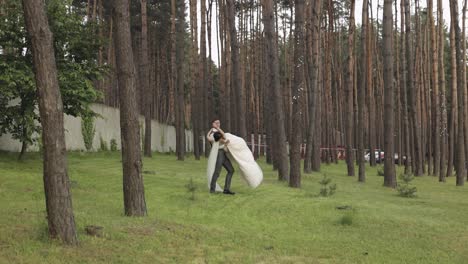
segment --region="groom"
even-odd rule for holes
[[[224,166],[228,173],[227,172],[224,189],[223,193],[225,194],[234,195],[235,193],[230,191],[231,180],[234,172],[234,169],[226,153],[227,149],[226,147],[230,141],[225,139],[224,131],[220,127],[220,120],[215,118],[212,122],[212,127],[208,133],[207,138],[210,143],[217,142],[219,141],[219,146],[215,168],[210,185],[210,193],[215,193],[216,186],[216,182],[220,174],[222,166]]]

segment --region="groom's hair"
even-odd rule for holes
[[[218,120],[220,120],[220,119],[216,117],[217,118],[213,118],[211,121],[211,124]]]
[[[213,135],[214,140],[217,142],[222,138],[222,136],[220,132],[215,132]]]

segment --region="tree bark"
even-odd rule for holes
[[[463,62],[462,53],[462,44],[461,33],[459,25],[458,12],[458,6],[457,1],[450,1],[452,24],[455,34],[456,63],[457,79],[457,88],[458,110],[458,124],[456,146],[455,162],[455,167],[457,175],[456,184],[458,186],[463,186],[465,181],[466,175],[466,167],[465,152],[464,148],[465,144],[464,137],[464,98],[465,88],[463,85],[464,72],[462,62]]]
[[[118,76],[120,105],[120,119],[122,150],[123,184],[125,215],[130,216],[143,216],[147,214],[144,190],[140,142],[140,136],[135,82],[136,78],[133,60],[133,53],[131,43],[129,4],[128,0],[115,0],[113,3],[113,12],[115,24],[115,37],[117,76]]]
[[[310,79],[308,92],[309,108],[309,122],[307,138],[306,153],[304,161],[304,172],[309,173],[313,171],[313,157],[315,142],[321,135],[316,133],[318,123],[320,123],[320,119],[317,119],[318,104],[317,99],[319,92],[318,84],[319,74],[318,76],[319,60],[320,36],[321,36],[320,29],[320,25],[322,6],[322,0],[316,0],[311,5],[311,35],[310,39],[312,43],[311,46],[312,54],[311,59],[312,61],[307,64],[309,65]]]
[[[42,0],[23,0],[23,6],[26,29],[31,40],[35,78],[39,100],[39,109],[42,127],[42,141],[44,149],[43,166],[43,176],[46,205],[49,236],[54,239],[58,239],[67,244],[74,245],[78,243],[77,239],[75,223],[73,212],[69,178],[67,172],[66,146],[65,145],[63,104],[58,83],[57,69],[54,52],[53,36],[49,28],[48,19],[45,10],[45,2]]]
[[[235,22],[235,11],[234,0],[226,0],[227,5],[228,27],[229,25],[231,48],[232,74],[232,86],[233,90],[237,93],[236,99],[237,109],[236,115],[238,116],[237,120],[238,120],[237,130],[238,135],[246,140],[247,135],[246,122],[246,115],[245,96],[244,87],[242,87],[241,70],[239,59],[239,46],[237,38],[237,32]]]
[[[364,121],[364,113],[365,101],[367,86],[367,80],[368,76],[367,71],[368,55],[368,31],[368,0],[364,0],[362,10],[362,20],[361,43],[361,59],[362,63],[361,70],[361,83],[358,88],[358,125],[357,129],[358,139],[357,145],[358,144],[357,158],[359,163],[359,176],[358,178],[359,182],[365,182],[365,178],[364,141],[364,132],[365,128]],[[372,151],[369,156],[373,156]]]
[[[291,134],[290,155],[290,175],[289,186],[295,188],[301,188],[301,173],[300,166],[301,156],[300,151],[302,124],[302,115],[299,104],[302,96],[304,96],[304,88],[305,84],[303,76],[304,58],[304,35],[303,31],[304,23],[304,0],[294,0],[295,10],[294,44],[294,84],[292,87],[292,96],[293,94],[292,102],[293,112],[292,110],[293,133]]]
[[[412,136],[414,144],[414,151],[415,155],[413,160],[412,158],[412,166],[414,166],[414,172],[416,176],[420,176],[423,174],[422,170],[421,143],[420,134],[419,119],[417,115],[416,106],[416,98],[417,88],[414,84],[414,69],[413,48],[412,50],[413,41],[411,28],[410,1],[406,0],[405,3],[405,19],[406,45],[407,68],[408,72],[407,79],[407,85],[409,92],[410,101],[409,106],[412,128]]]
[[[403,72],[401,80],[401,90],[402,106],[403,116],[404,138],[404,152],[402,149],[402,153],[399,154],[399,159],[403,160],[405,167],[404,172],[406,174],[410,173],[410,161],[409,163],[411,149],[410,140],[410,130],[408,114],[408,93],[407,78],[408,74],[407,67],[407,60],[405,44],[406,38],[406,33],[402,32],[401,45],[401,56],[402,66]],[[401,12],[401,27],[402,31],[405,26],[405,0],[401,0],[400,4]]]
[[[144,146],[144,154],[147,158],[152,156],[151,143],[151,133],[152,135],[151,125],[152,115],[151,117],[152,95],[152,89],[150,88],[149,65],[148,37],[147,14],[147,0],[141,0],[141,16],[142,22],[141,31],[141,47],[142,51],[141,64],[142,77],[141,83],[143,87],[142,88],[145,94],[145,123]]]
[[[190,0],[190,11],[191,53],[191,110],[192,110],[191,114],[193,135],[193,139],[194,155],[196,160],[200,159],[201,152],[200,145],[200,136],[204,133],[200,133],[201,121],[201,111],[203,111],[200,98],[201,96],[199,82],[199,75],[198,66],[199,62],[198,57],[198,47],[197,4],[197,0]]]
[[[269,77],[266,79],[268,80],[267,87],[271,87],[271,89],[273,96],[273,107],[272,111],[273,113],[270,124],[274,129],[275,150],[274,151],[275,157],[278,167],[278,180],[289,180],[288,167],[288,155],[286,145],[286,133],[284,123],[285,121],[279,76],[279,66],[277,49],[276,34],[274,30],[273,11],[273,0],[262,0],[263,10],[263,17],[265,40],[265,48],[267,61],[266,62],[266,73]]]
[[[440,104],[440,109],[438,109],[440,117],[440,124],[439,131],[435,131],[440,135],[440,146],[441,144],[440,153],[439,182],[446,182],[445,177],[446,151],[447,147],[446,146],[448,142],[447,135],[447,113],[446,102],[445,79],[444,50],[445,40],[444,30],[443,25],[442,0],[438,0],[438,44],[438,50],[439,70],[440,76],[439,80]]]
[[[455,34],[455,30],[451,22],[450,37],[450,55],[451,85],[450,89],[451,93],[451,106],[450,111],[448,117],[449,118],[448,125],[448,159],[447,172],[446,177],[452,176],[455,159],[455,145],[457,122],[457,102],[458,104],[457,95],[457,72],[456,57]]]
[[[200,134],[204,135],[205,126],[211,126],[209,119],[214,118],[214,113],[209,113],[209,102],[208,97],[209,89],[207,79],[207,63],[206,34],[206,30],[207,24],[206,20],[207,16],[206,1],[203,0],[199,2],[201,6],[200,13],[201,26],[200,29],[200,59],[199,66],[200,94],[202,108],[202,112],[200,113],[202,117]],[[208,157],[210,148],[210,143],[206,140],[204,140],[204,150],[205,157]]]
[[[350,11],[348,45],[348,65],[346,87],[346,119],[346,127],[345,131],[346,135],[346,157],[348,176],[355,176],[354,168],[353,147],[352,143],[353,135],[353,101],[354,79],[354,42],[355,20],[354,21],[355,0],[351,0],[350,5],[351,6]]]
[[[468,92],[466,72],[466,67],[462,67],[462,86],[464,89],[464,142],[465,158],[468,157]],[[461,54],[462,60],[461,65],[466,65],[466,26],[465,28],[466,22],[467,0],[465,0],[463,5],[462,28],[463,28],[461,37],[462,41]],[[468,167],[468,162],[465,160],[465,174],[467,174],[466,170]]]
[[[437,176],[439,175],[440,167],[441,138],[440,133],[440,122],[441,114],[440,116],[439,95],[439,61],[437,35],[435,28],[435,24],[433,16],[433,0],[428,0],[428,5],[429,21],[431,29],[431,50],[433,63],[431,64],[432,68],[432,72],[433,102],[432,106],[434,127],[434,165],[432,175]],[[440,62],[443,64],[443,61]]]
[[[176,154],[178,160],[183,161],[185,156],[185,150],[186,146],[185,139],[185,91],[184,87],[185,81],[184,68],[185,64],[184,61],[185,55],[184,45],[185,23],[185,2],[181,2],[179,5],[179,10],[177,11],[178,21],[177,25],[176,48],[177,76],[177,88],[176,121]]]
[[[393,25],[392,4],[392,0],[385,0],[384,3],[383,32],[383,45],[384,67],[385,108],[384,111],[384,148],[385,154],[384,177],[384,186],[394,188],[396,187],[395,163],[394,160],[394,83],[393,60]]]

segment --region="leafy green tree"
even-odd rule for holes
[[[98,38],[95,32],[97,25],[86,21],[84,17],[85,11],[83,6],[70,0],[48,0],[47,5],[47,11],[51,30],[54,36],[54,47],[59,77],[59,83],[63,99],[64,113],[74,116],[94,116],[90,106],[101,95],[93,88],[93,81],[98,80],[106,71],[106,67],[97,65],[97,51],[104,40]],[[20,0],[5,0],[0,4],[4,14],[0,18],[0,134],[9,133],[16,139],[23,143],[21,157],[28,145],[34,143],[33,134],[39,131],[39,118],[37,110],[37,98],[34,80],[30,43],[27,36],[24,24],[23,13]]]

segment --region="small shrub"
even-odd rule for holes
[[[82,117],[82,123],[81,121],[82,129],[82,134],[86,150],[89,151],[92,149],[93,141],[95,135],[94,118],[92,115],[85,115],[83,116]]]
[[[403,183],[401,185],[400,182],[397,186],[397,192],[398,190],[400,196],[408,198],[412,198],[416,197],[417,188],[415,186],[411,186],[411,182],[413,181],[414,177],[413,175],[409,174],[401,174],[399,177],[402,182],[403,180]]]
[[[330,177],[329,179],[325,173],[323,179],[319,182],[322,186],[320,190],[319,196],[326,197],[331,196],[335,193],[337,188],[336,184],[330,185],[331,181],[332,181]]]
[[[108,151],[109,149],[107,143],[101,136],[100,139],[100,150],[103,151]]]
[[[353,214],[349,213],[345,213],[347,214],[344,214],[341,218],[339,222],[342,225],[347,225],[349,226],[353,224]]]
[[[110,150],[113,151],[117,151],[117,141],[115,139],[111,139],[110,144]]]
[[[191,194],[190,198],[189,199],[193,201],[195,200],[195,193],[197,188],[193,181],[193,178],[190,178],[190,180],[188,184],[186,186],[187,192]]]
[[[382,168],[378,168],[377,171],[378,176],[384,176],[384,169]]]

